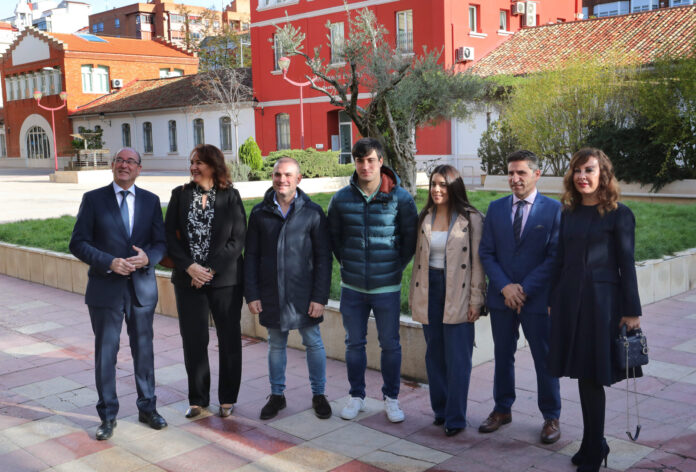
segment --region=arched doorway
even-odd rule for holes
[[[26,143],[27,157],[30,159],[48,159],[50,156],[51,147],[49,141],[48,136],[44,129],[40,126],[31,126],[26,133]]]

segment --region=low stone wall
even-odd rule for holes
[[[72,255],[0,242],[0,273],[10,276],[84,295],[87,282],[87,266]],[[649,304],[696,288],[696,249],[691,249],[672,256],[640,262],[636,265],[641,300],[642,304]],[[402,376],[426,382],[425,357],[425,343],[420,324],[412,321],[410,317],[402,316],[400,330],[402,350]],[[344,331],[337,301],[329,301],[321,329],[328,357],[340,360],[345,360]],[[476,348],[474,352],[474,366],[493,359],[493,346],[489,318],[482,318],[476,325]],[[168,316],[177,317],[173,286],[169,279],[170,273],[157,271],[159,297],[156,312]],[[380,354],[375,322],[371,317],[368,327],[367,357],[369,368],[379,369]],[[250,313],[245,306],[242,312],[241,327],[244,335],[266,339],[267,332],[258,322],[258,318]],[[288,342],[289,346],[302,349],[301,339],[297,332],[291,332]],[[520,346],[524,345],[524,339],[520,337]]]

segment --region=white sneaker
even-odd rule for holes
[[[357,417],[360,411],[365,411],[365,400],[359,397],[351,397],[350,399],[342,410],[340,414],[341,418],[347,420],[351,420]]]
[[[395,398],[385,397],[384,404],[385,411],[387,416],[390,422],[394,423],[398,423],[404,421],[405,416],[402,410],[400,409],[398,399]]]

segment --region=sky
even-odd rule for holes
[[[78,0],[92,5],[92,13],[97,13],[106,10],[135,3],[139,0]],[[183,1],[179,0],[175,0],[175,3],[182,4],[207,7],[213,7],[217,10],[221,10],[223,2],[228,5],[230,0],[189,0]],[[6,18],[14,15],[14,11],[17,4],[17,0],[0,0],[0,18]],[[148,0],[140,0],[141,3],[146,3]]]

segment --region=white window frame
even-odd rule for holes
[[[82,85],[82,93],[99,93],[104,94],[109,93],[109,67],[101,65],[96,66],[83,64],[81,67]]]
[[[475,33],[479,32],[478,24],[479,12],[479,5],[468,5],[468,20],[470,31],[471,32]]]
[[[131,147],[131,134],[130,123],[124,123],[121,125],[122,145],[124,147]]]
[[[153,153],[153,144],[152,127],[152,123],[148,121],[144,122],[142,126],[143,134],[143,152],[147,154]]]
[[[275,118],[276,132],[276,149],[279,150],[287,149],[291,149],[291,142],[290,121],[289,114],[285,113],[278,113]]]
[[[280,67],[278,63],[279,59],[284,56],[284,52],[281,44],[279,40],[278,34],[274,34],[273,39],[274,43],[274,58],[273,71],[281,71]]]
[[[194,147],[201,144],[205,144],[205,139],[204,120],[201,118],[197,118],[192,121],[193,131],[193,135]]]
[[[343,56],[343,51],[345,36],[344,22],[331,23],[330,26],[331,58],[331,64],[340,64],[344,63]]]
[[[403,54],[409,54],[413,53],[413,11],[411,10],[396,11],[396,48]]]
[[[505,10],[500,10],[499,17],[499,31],[509,31],[508,16],[508,12]]]
[[[169,153],[178,153],[177,136],[177,125],[175,120],[169,120],[168,125],[169,147]]]
[[[221,116],[218,121],[219,125],[220,141],[220,149],[223,151],[233,151],[232,134],[232,122],[230,116]]]

